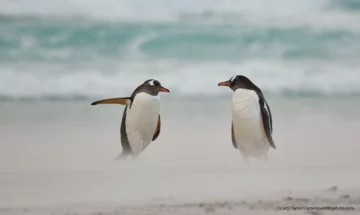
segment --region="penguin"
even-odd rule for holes
[[[270,108],[261,90],[248,78],[242,75],[237,75],[230,78],[229,80],[218,83],[218,86],[226,86],[234,91],[232,99],[232,112],[231,135],[232,143],[234,148],[240,151],[244,160],[248,161],[250,157],[266,161],[268,159],[267,155],[270,145],[273,149],[277,149],[272,137],[273,129],[273,122]]]
[[[161,85],[160,82],[154,79],[148,79],[136,88],[130,97],[112,98],[96,101],[90,104],[92,105],[105,104],[115,104],[126,105],[124,110],[120,128],[122,151],[115,159],[123,159],[127,157],[137,157],[146,149],[151,142],[156,140],[159,137],[161,128],[160,105],[160,101],[159,92],[169,93],[169,90]]]

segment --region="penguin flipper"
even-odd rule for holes
[[[158,116],[158,120],[156,129],[154,134],[152,140],[153,141],[157,139],[160,133],[161,127],[161,122],[160,113]]]
[[[231,133],[232,143],[235,149],[239,148],[238,147],[235,139],[233,126],[233,122],[232,121],[231,128]]]
[[[259,101],[261,112],[263,123],[265,133],[267,137],[267,139],[269,143],[272,148],[276,149],[276,147],[272,137],[272,118],[270,110],[270,108],[266,103],[266,101],[262,98],[260,98]]]
[[[129,105],[131,102],[131,97],[121,97],[119,98],[112,98],[96,101],[92,103],[91,104],[91,105],[104,104],[112,104]]]

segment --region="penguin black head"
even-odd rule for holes
[[[261,90],[249,79],[245,76],[241,75],[237,75],[232,77],[228,80],[223,82],[221,82],[217,85],[219,86],[227,86],[233,90],[234,91],[240,88],[249,90],[253,90],[259,92],[261,92]]]
[[[142,92],[155,96],[157,96],[159,92],[164,92],[169,93],[170,91],[166,88],[162,86],[160,82],[154,79],[148,79],[135,90],[133,94],[135,95],[136,94]]]

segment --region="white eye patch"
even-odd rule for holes
[[[236,77],[237,76],[233,76],[230,80],[230,82],[233,82]]]
[[[154,80],[152,80],[148,82],[150,86],[154,86]]]

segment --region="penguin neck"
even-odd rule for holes
[[[237,84],[239,85],[230,86],[230,87],[234,92],[238,90],[242,90],[253,91],[257,93],[258,94],[262,95],[262,93],[260,89],[256,86],[255,85],[251,86],[241,85],[243,84]]]
[[[134,96],[132,104],[130,105],[130,109],[136,103],[142,103],[142,104],[158,102],[160,101],[160,97],[159,94],[155,95],[152,95],[145,92],[139,92]]]

